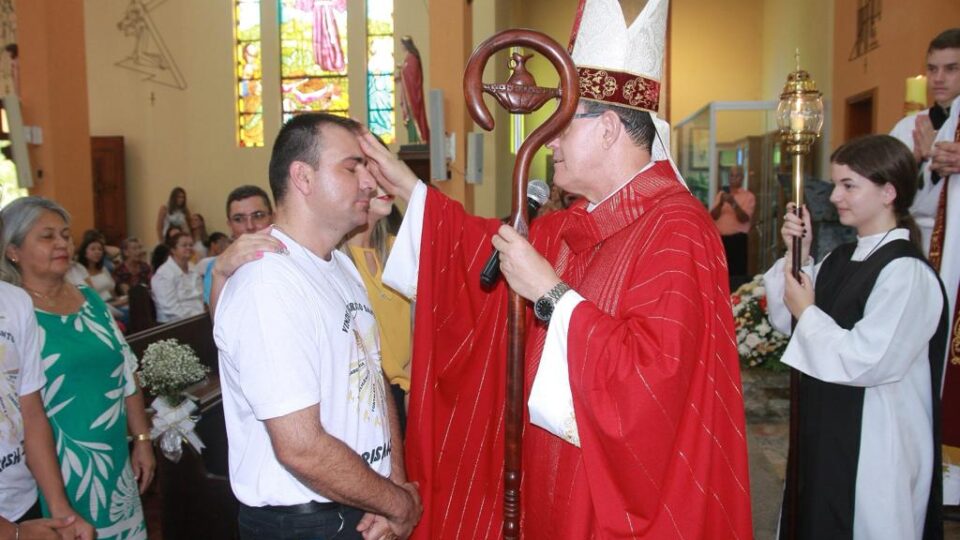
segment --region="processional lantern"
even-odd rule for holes
[[[579,80],[573,61],[565,49],[547,35],[536,31],[515,29],[497,33],[477,47],[466,65],[463,86],[468,109],[476,124],[488,131],[494,129],[494,121],[483,100],[483,92],[492,95],[501,106],[513,114],[530,114],[552,99],[560,99],[557,108],[549,118],[526,138],[518,151],[513,173],[511,224],[525,238],[529,231],[526,198],[528,174],[533,155],[540,147],[561,133],[573,118],[579,96]],[[505,540],[520,539],[520,487],[524,392],[525,300],[512,289],[509,294],[507,323],[508,335],[505,423],[504,514],[503,532]],[[544,55],[559,73],[560,83],[558,88],[540,88],[525,66],[533,55],[513,53],[509,65],[513,72],[506,83],[482,83],[482,73],[487,62],[494,53],[511,47],[525,47]]]
[[[816,85],[808,73],[800,68],[798,51],[796,57],[796,70],[788,75],[786,83],[780,96],[777,111],[777,122],[785,151],[793,156],[793,193],[798,212],[803,203],[803,159],[810,151],[812,145],[819,136],[823,123],[823,107],[822,94],[817,90]],[[795,264],[794,271],[799,270]],[[800,250],[794,250],[795,255]]]
[[[804,159],[819,136],[823,123],[823,105],[822,96],[808,72],[800,69],[799,52],[796,52],[796,70],[789,74],[779,100],[777,111],[777,121],[785,153],[792,155],[792,188],[796,214],[802,218],[802,209],[804,202]],[[790,422],[785,504],[784,510],[786,539],[796,538],[798,487],[799,420],[798,415],[799,383],[799,372],[791,368],[790,387]],[[795,278],[800,279],[802,239],[794,237],[792,245],[792,271]]]

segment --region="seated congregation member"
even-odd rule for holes
[[[119,296],[115,294],[116,284],[112,276],[104,266],[105,252],[103,243],[98,237],[90,236],[84,240],[77,252],[77,262],[86,274],[84,282],[92,288],[108,306],[115,317],[124,318],[128,300],[127,296]]]
[[[231,487],[239,502],[240,538],[407,538],[422,512],[416,485],[407,482],[403,462],[403,445],[392,400],[385,395],[376,322],[361,278],[348,258],[336,248],[348,233],[367,222],[368,203],[376,187],[357,140],[359,125],[352,120],[327,114],[307,113],[293,117],[283,126],[273,146],[269,169],[270,183],[278,208],[276,224],[268,233],[289,248],[289,253],[268,253],[236,270],[223,287],[213,333],[219,350],[224,412],[228,437]],[[267,236],[258,232],[241,238]]]
[[[112,273],[115,267],[115,262],[119,261],[122,252],[118,246],[109,245],[104,234],[100,231],[96,229],[88,229],[82,234],[81,244],[85,243],[94,239],[100,242],[104,250],[104,259],[103,257],[104,267],[108,272]]]
[[[43,400],[56,446],[68,501],[84,520],[94,525],[100,540],[147,538],[139,494],[147,488],[154,474],[155,462],[143,400],[134,376],[137,362],[101,297],[85,285],[75,286],[65,281],[71,246],[69,214],[53,201],[38,197],[26,197],[13,201],[0,212],[0,220],[3,224],[0,248],[3,252],[2,279],[22,287],[32,297],[34,314],[41,330],[40,347],[46,381]],[[44,496],[41,500],[44,515],[50,516],[56,511]],[[131,452],[127,437],[128,431],[134,438]]]
[[[350,257],[363,279],[379,329],[383,369],[390,385],[392,396],[396,401],[401,433],[405,432],[406,416],[405,398],[410,388],[411,333],[411,302],[384,284],[381,279],[383,269],[393,238],[388,231],[387,218],[395,209],[392,196],[379,189],[371,200],[366,224],[352,232],[340,249]]]
[[[204,217],[198,213],[193,213],[190,218],[190,232],[194,242],[194,262],[197,262],[201,259],[207,257],[207,252],[208,236]]]
[[[115,267],[113,278],[117,285],[117,292],[121,295],[127,295],[131,287],[141,284],[149,286],[152,273],[150,266],[145,261],[145,253],[142,243],[136,237],[130,237],[121,242],[122,261]]]
[[[203,313],[201,276],[197,273],[195,265],[190,262],[193,252],[193,239],[189,234],[181,233],[174,236],[170,256],[156,271],[151,280],[151,289],[157,312],[157,322],[162,323],[178,320]]]
[[[221,254],[230,244],[230,238],[222,232],[215,232],[210,234],[207,241],[206,250],[207,255],[199,260],[197,263],[198,272],[202,275],[204,275],[217,256]]]
[[[0,457],[3,461],[0,471],[0,538],[57,538],[62,531],[64,537],[93,539],[94,528],[76,514],[65,495],[51,429],[44,408],[40,391],[46,382],[41,364],[37,323],[30,298],[23,289],[4,282],[0,282],[0,387]],[[37,492],[38,484],[49,504],[54,519],[42,519]],[[4,273],[9,262],[1,262],[0,275]]]
[[[841,223],[856,229],[858,241],[838,247],[815,266],[809,258],[813,227],[806,208],[803,220],[788,211],[781,233],[790,250],[795,238],[801,238],[803,269],[799,283],[791,274],[791,250],[764,275],[772,325],[789,334],[791,314],[798,322],[781,361],[802,372],[799,393],[798,538],[914,539],[941,538],[938,407],[946,328],[944,292],[936,274],[921,253],[919,231],[908,211],[916,192],[917,165],[909,148],[890,136],[880,135],[857,138],[838,148],[831,157],[832,193],[829,200],[837,207]]]

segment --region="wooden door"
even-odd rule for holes
[[[848,98],[846,101],[846,125],[844,143],[856,137],[864,135],[873,134],[876,121],[876,111],[874,105],[876,101],[876,88],[870,90]]]
[[[91,137],[94,196],[94,226],[105,235],[108,244],[118,246],[126,236],[126,209],[124,141],[123,136],[111,136],[109,137]]]

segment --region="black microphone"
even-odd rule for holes
[[[542,180],[533,180],[528,183],[527,190],[527,203],[529,221],[532,221],[540,207],[549,199],[550,189],[548,185]],[[486,287],[492,287],[501,275],[499,251],[494,250],[481,272],[480,276],[481,284]]]

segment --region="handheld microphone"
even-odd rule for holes
[[[527,204],[529,220],[532,221],[540,207],[549,199],[550,189],[548,185],[542,180],[537,179],[529,182],[527,188]],[[486,287],[492,287],[501,275],[499,251],[494,250],[481,272],[480,276],[481,284]]]

